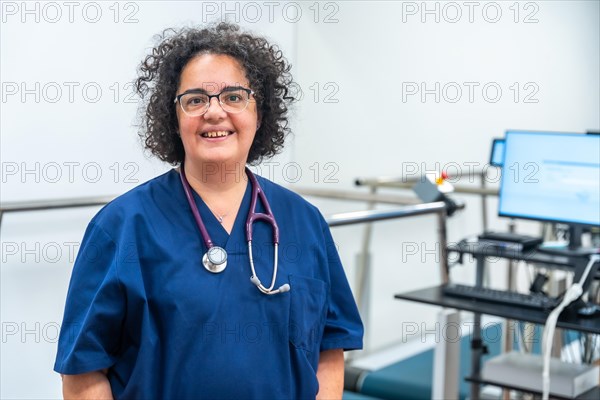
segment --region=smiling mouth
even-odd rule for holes
[[[229,131],[215,131],[211,132],[205,132],[201,134],[202,137],[207,138],[213,138],[224,137],[234,133],[235,132]]]

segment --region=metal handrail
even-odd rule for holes
[[[82,207],[104,205],[115,199],[117,195],[111,196],[101,196],[74,198],[18,201],[0,203],[0,213],[9,212],[42,210],[64,208]],[[373,201],[378,203],[397,204],[420,204],[421,202],[416,197],[389,195],[374,195],[346,190],[335,190],[294,187],[290,189],[299,194],[308,196],[321,197],[335,199],[361,201]]]
[[[368,223],[376,221],[430,214],[438,214],[438,232],[442,254],[440,267],[443,282],[447,282],[449,273],[447,259],[444,254],[447,242],[446,231],[446,205],[442,202],[438,202],[422,204],[413,204],[419,201],[414,198],[386,195],[355,193],[348,191],[324,190],[316,189],[298,188],[297,193],[305,195],[359,201],[368,201],[370,206],[379,203],[403,204],[412,203],[412,205],[406,205],[402,208],[391,210],[369,210],[335,214],[326,219],[330,227],[342,226],[361,223]],[[6,202],[0,204],[0,229],[2,222],[2,216],[7,212],[32,211],[105,205],[117,196],[98,196],[82,198],[42,200],[19,202]],[[357,302],[362,300],[364,282],[361,279],[357,296]],[[458,209],[464,208],[464,204],[459,204]],[[368,252],[368,247],[363,250]]]
[[[355,184],[358,186],[381,186],[387,184],[391,184],[399,182],[415,181],[422,178],[420,177],[409,178],[405,177],[384,177],[368,178],[360,177],[355,180]],[[475,176],[485,178],[487,174],[488,169],[477,170],[469,170],[469,172],[465,174],[460,171],[458,173],[450,175],[448,179],[462,178],[464,176],[472,177]]]
[[[113,200],[117,196],[99,196],[95,197],[89,197],[66,199],[52,199],[44,200],[22,201],[8,202],[0,203],[0,212],[26,211],[52,209],[104,205]]]
[[[330,227],[344,226],[353,224],[385,220],[399,218],[436,213],[443,211],[446,212],[446,206],[444,202],[433,202],[418,205],[402,207],[402,208],[390,210],[372,210],[351,212],[335,214],[326,219],[327,222]]]
[[[368,194],[337,190],[326,190],[302,188],[293,188],[295,192],[302,195],[354,201],[363,201],[401,205],[411,205],[413,206],[397,210],[375,211],[374,210],[337,214],[332,215],[328,220],[331,226],[337,226],[388,219],[433,213],[445,207],[443,202],[423,204],[415,198],[401,196]],[[73,208],[105,205],[118,196],[98,196],[67,199],[55,199],[0,203],[0,227],[3,214],[9,212],[36,211],[66,208]]]
[[[358,178],[355,182],[357,186],[383,187],[386,188],[410,189],[422,178]],[[453,184],[454,192],[457,193],[472,194],[497,196],[500,193],[498,189],[485,188],[485,179],[482,178],[482,187],[474,187],[466,185]]]
[[[417,197],[402,196],[385,194],[379,194],[365,193],[347,190],[318,189],[299,187],[294,187],[289,189],[301,195],[331,199],[348,200],[366,202],[383,203],[399,205],[408,205],[423,204]]]
[[[480,182],[479,188],[467,185],[453,184],[454,193],[479,195],[481,198],[481,202],[483,229],[485,232],[488,228],[487,208],[487,196],[499,196],[499,189],[490,188],[486,187],[486,180],[489,168],[481,170],[470,170],[466,173],[459,172],[448,177],[448,181],[465,177],[471,178],[478,177]],[[378,188],[382,187],[386,188],[407,189],[411,189],[422,177],[378,177],[374,178],[357,178],[355,181],[356,186],[366,186],[371,188],[371,193],[375,193]]]
[[[379,202],[383,203],[400,204],[413,203],[402,208],[390,210],[369,210],[335,214],[326,219],[327,223],[332,227],[363,223],[368,223],[376,221],[430,214],[438,214],[439,222],[439,237],[442,251],[445,251],[447,241],[445,224],[446,214],[446,205],[442,202],[438,202],[422,204],[414,204],[417,200],[410,197],[357,193],[346,191],[324,190],[314,189],[299,189],[298,193],[306,195],[360,201],[368,201],[372,204]],[[3,213],[10,212],[33,211],[54,209],[83,207],[104,205],[113,200],[116,196],[99,196],[82,198],[42,200],[19,202],[6,202],[0,204],[0,226],[1,228]],[[448,281],[448,267],[446,257],[441,257],[441,274],[444,282]],[[464,204],[457,207],[464,208]]]
[[[0,227],[1,227],[3,215],[8,212],[39,211],[44,210],[96,206],[101,206],[106,204],[113,200],[117,196],[97,196],[95,197],[88,197],[65,199],[50,199],[42,200],[22,201],[6,202],[0,203]]]

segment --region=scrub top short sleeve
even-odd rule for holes
[[[114,364],[118,351],[121,327],[125,312],[124,307],[125,301],[117,273],[118,253],[117,245],[103,230],[92,222],[87,229],[75,263],[67,297],[65,316],[61,330],[55,370],[64,374],[78,374],[107,368]]]
[[[330,289],[325,328],[321,342],[320,351],[335,349],[353,350],[362,348],[363,326],[349,285],[334,241],[329,228],[325,220],[321,217],[321,225],[323,233],[331,285]]]

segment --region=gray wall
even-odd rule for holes
[[[349,190],[358,176],[397,176],[403,172],[486,166],[491,140],[510,128],[573,131],[599,128],[599,9],[597,1],[567,2],[476,2],[471,10],[463,3],[428,2],[425,14],[422,2],[295,2],[280,3],[158,2],[79,3],[71,10],[62,3],[30,2],[26,13],[21,2],[2,2],[0,155],[2,167],[1,202],[121,194],[169,167],[145,158],[136,137],[136,99],[128,97],[136,66],[152,45],[152,36],[167,27],[227,18],[273,38],[287,54],[304,95],[292,114],[294,133],[287,148],[263,174],[282,184]],[[1,312],[2,325],[0,398],[47,398],[60,396],[60,379],[52,371],[57,333],[74,255],[86,225],[98,208],[7,214],[2,221]],[[393,300],[393,293],[439,283],[437,259],[426,250],[435,249],[435,218],[423,217],[375,224],[372,252],[373,266],[369,347],[376,350],[404,340],[402,323],[431,324],[435,309]],[[464,197],[468,208],[448,222],[451,242],[482,230],[478,198]],[[333,229],[350,279],[354,281],[355,259],[359,247],[361,227]],[[313,199],[325,214],[363,209],[366,205]],[[472,267],[454,270],[454,279],[471,280]],[[494,217],[495,201],[490,202],[491,225],[502,230],[507,223]],[[521,230],[536,232],[535,223],[519,223]],[[504,267],[499,264],[493,276],[500,278]],[[409,248],[417,250],[417,254],[402,253]]]

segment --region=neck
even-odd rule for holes
[[[222,163],[202,163],[198,165],[194,165],[188,162],[184,164],[185,171],[188,181],[194,190],[202,197],[214,195],[221,195],[232,192],[236,193],[240,190],[245,189],[248,179],[245,170],[245,165],[241,163],[236,163],[233,165]]]
[[[222,225],[225,230],[230,233],[233,227],[234,222],[247,186],[247,182],[248,178],[245,172],[243,163],[235,168],[227,167],[223,166],[223,169],[216,168],[216,164],[201,164],[197,166],[185,162],[184,166],[187,179],[190,185],[193,189],[201,198]]]

